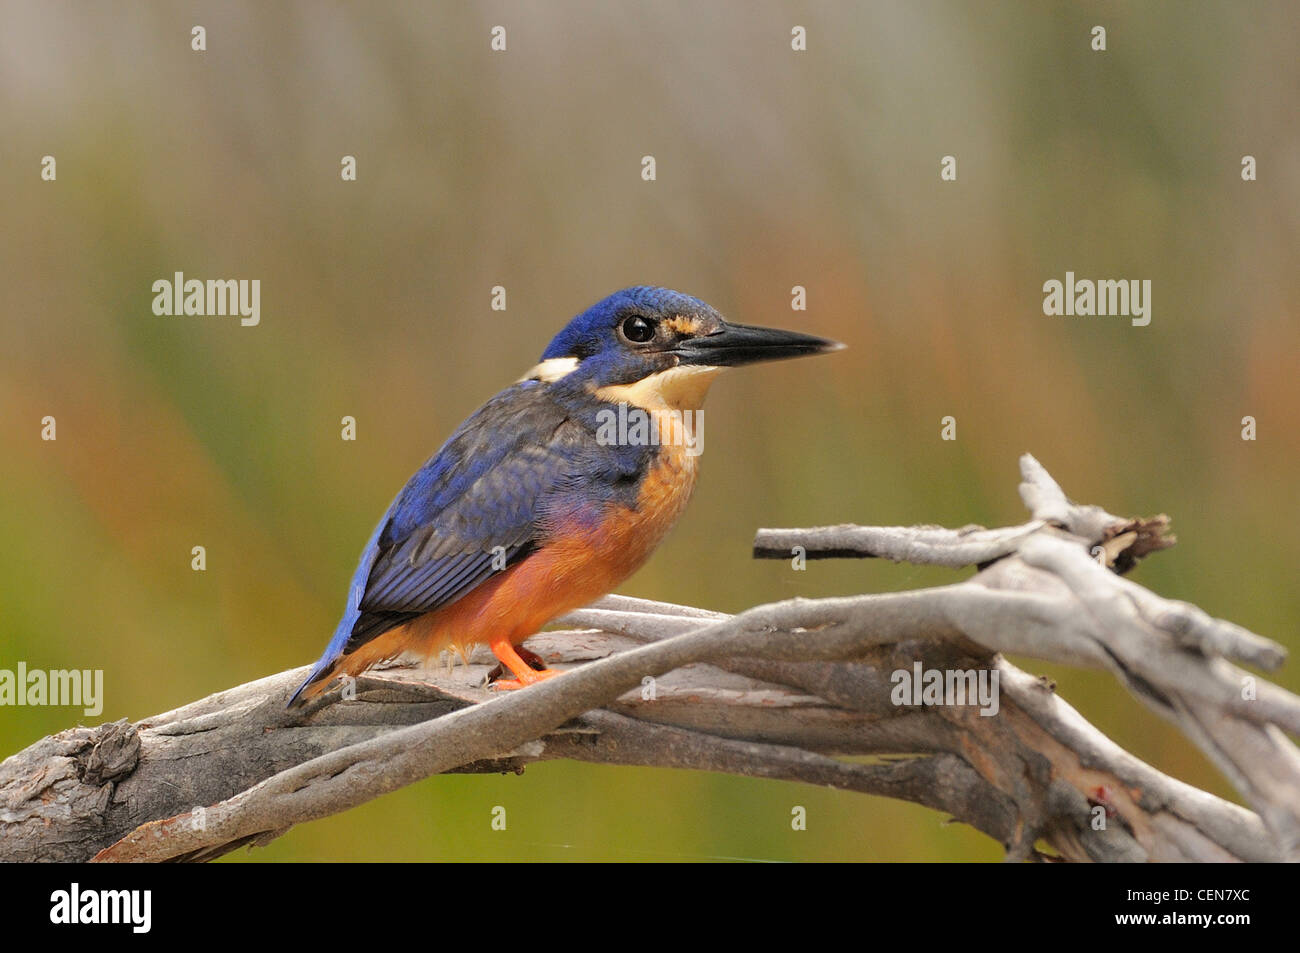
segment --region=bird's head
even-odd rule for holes
[[[605,400],[624,401],[646,408],[683,409],[698,408],[712,380],[727,367],[841,350],[839,343],[802,333],[730,323],[701,300],[665,288],[633,287],[612,294],[576,317],[555,337],[527,378],[578,387]]]

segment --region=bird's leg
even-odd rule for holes
[[[515,647],[507,637],[499,637],[491,639],[488,646],[501,663],[489,673],[489,681],[499,690],[512,690],[527,686],[562,673],[545,667],[545,663],[540,657],[528,650]],[[515,674],[516,680],[496,682],[493,679],[505,673],[498,671],[503,666]]]
[[[524,662],[536,671],[543,671],[547,669],[546,663],[539,655],[521,646],[515,646],[514,650]],[[505,675],[506,667],[499,663],[488,672],[486,679],[489,684],[494,683]]]

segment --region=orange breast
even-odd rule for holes
[[[613,590],[644,563],[674,525],[693,493],[700,457],[687,454],[681,446],[663,446],[642,482],[636,507],[612,506],[597,527],[558,524],[547,542],[525,560],[496,575],[454,603],[424,615],[369,642],[341,661],[337,671],[356,674],[376,662],[410,651],[428,658],[453,647],[462,651],[502,634],[517,645],[558,615],[587,604]]]

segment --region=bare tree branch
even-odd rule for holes
[[[756,555],[876,556],[980,571],[953,585],[909,592],[775,603],[734,615],[613,596],[561,620],[582,630],[539,634],[529,644],[570,673],[500,697],[481,685],[492,656],[480,651],[469,665],[444,672],[400,668],[368,673],[344,701],[330,695],[303,711],[287,712],[282,704],[305,670],[280,673],[143,721],[73,729],[43,740],[0,764],[0,860],[206,860],[240,845],[265,842],[304,821],[336,813],[423,778],[447,771],[508,771],[551,758],[700,769],[826,785],[910,800],[948,813],[1004,843],[1009,860],[1038,857],[1040,841],[1068,860],[1294,860],[1300,852],[1300,758],[1286,734],[1300,732],[1300,698],[1233,665],[1276,669],[1286,655],[1280,646],[1185,603],[1166,600],[1121,576],[1143,556],[1172,544],[1167,517],[1131,521],[1070,501],[1036,460],[1023,457],[1021,494],[1034,519],[1021,526],[998,529],[843,527],[758,532]],[[1038,679],[1007,663],[1001,652],[1110,671],[1137,697],[1178,726],[1237,785],[1253,812],[1169,778],[1117,747]],[[997,714],[987,717],[971,704],[898,704],[899,672],[996,674]]]

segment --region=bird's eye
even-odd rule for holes
[[[638,344],[650,341],[655,336],[655,323],[638,315],[629,317],[622,322],[620,329],[622,336],[629,342]]]

